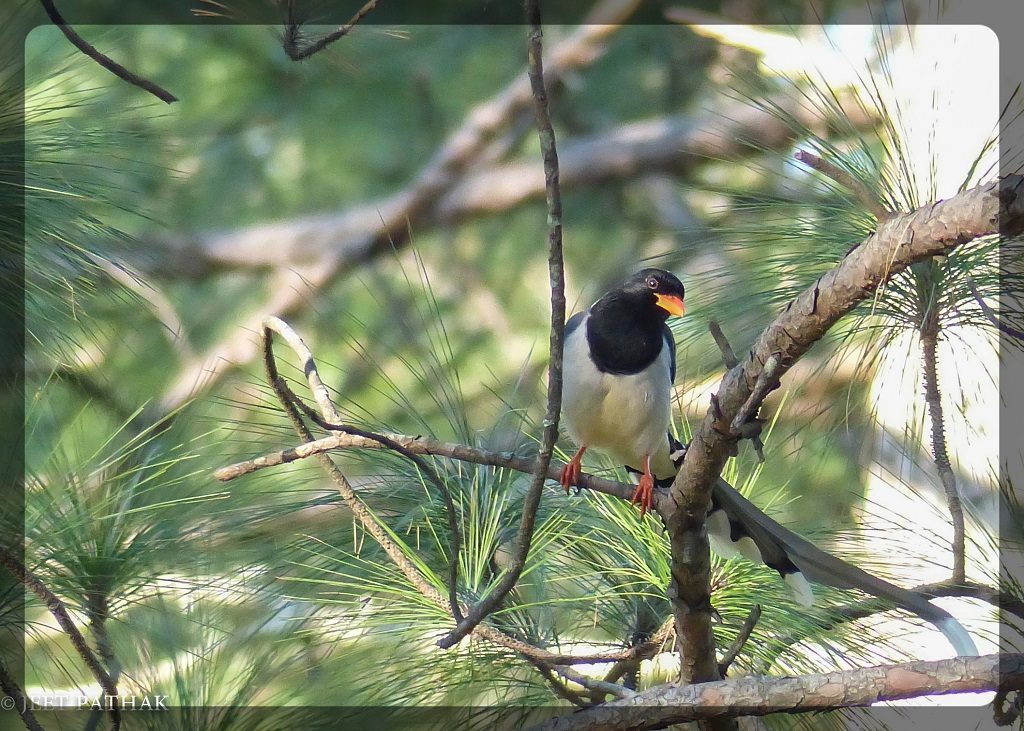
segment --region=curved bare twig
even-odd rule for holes
[[[168,104],[173,103],[179,99],[158,85],[134,73],[100,52],[78,35],[76,31],[67,24],[51,0],[40,0],[49,18],[61,31],[70,42],[83,53],[103,67],[123,80],[148,92]]]

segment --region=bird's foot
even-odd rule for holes
[[[645,514],[653,508],[653,499],[654,479],[648,470],[641,477],[631,499],[631,503],[640,505],[640,517],[643,518]]]
[[[567,495],[570,493],[570,487],[574,485],[582,473],[581,464],[582,457],[585,450],[581,448],[576,454],[562,469],[559,480]],[[580,491],[577,486],[577,493]]]

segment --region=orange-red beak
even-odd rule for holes
[[[685,313],[685,306],[683,300],[676,296],[672,295],[667,295],[655,293],[657,305],[671,314],[675,316],[683,316]]]

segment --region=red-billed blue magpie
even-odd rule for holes
[[[679,279],[668,271],[650,268],[640,271],[598,299],[588,310],[575,314],[566,322],[563,351],[562,424],[579,449],[561,473],[560,482],[567,492],[581,475],[581,460],[588,447],[598,449],[623,464],[637,486],[633,498],[644,515],[653,505],[654,488],[670,486],[685,454],[685,449],[671,434],[671,401],[676,369],[675,341],[666,319],[684,314],[685,288]],[[884,581],[820,549],[767,516],[721,478],[715,484],[706,524],[712,549],[725,558],[738,554],[777,570],[798,602],[807,607],[815,600],[808,580],[840,588],[855,588],[889,600],[930,622],[944,634],[959,655],[977,655],[976,647],[964,628],[946,611],[930,603],[924,596]]]

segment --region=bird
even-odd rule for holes
[[[652,509],[655,480],[672,478],[677,470],[671,459],[668,437],[671,420],[671,393],[676,371],[675,341],[666,319],[685,314],[685,287],[672,272],[648,267],[628,278],[622,285],[609,291],[586,310],[571,317],[564,326],[563,347],[562,422],[579,449],[562,471],[559,480],[567,492],[580,476],[582,455],[592,447],[612,456],[639,477],[632,501],[639,504],[642,515]]]
[[[588,308],[571,316],[564,326],[561,423],[578,449],[560,473],[560,483],[567,493],[582,475],[582,457],[591,448],[605,453],[624,466],[631,481],[636,485],[631,501],[639,505],[641,518],[653,509],[655,488],[669,488],[685,458],[686,448],[672,433],[672,395],[676,373],[676,344],[667,319],[685,315],[685,287],[676,275],[663,269],[644,268],[604,294]],[[776,570],[799,605],[809,607],[815,602],[811,581],[839,588],[855,588],[890,601],[934,625],[961,656],[979,654],[969,634],[953,616],[918,593],[887,582],[822,549],[772,519],[720,476],[713,485],[709,510],[705,520],[710,545],[723,559],[738,555]]]

